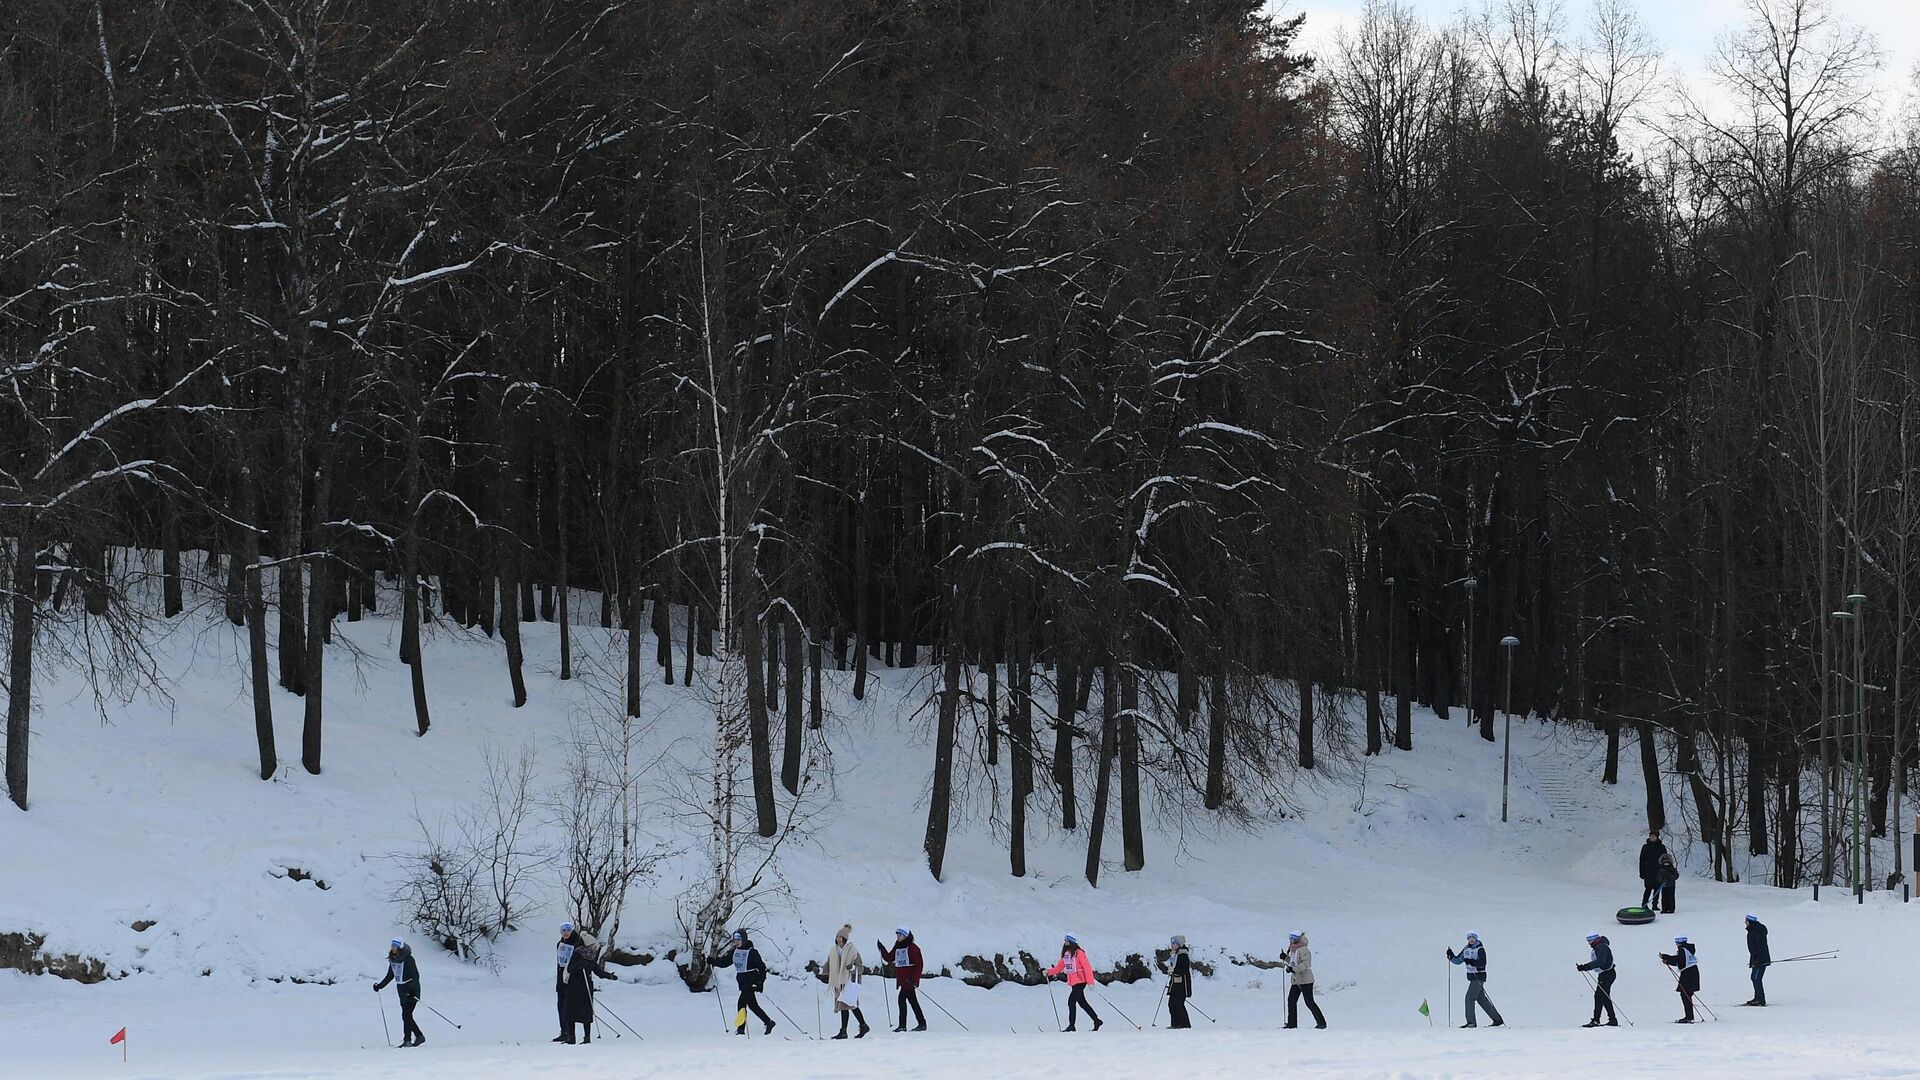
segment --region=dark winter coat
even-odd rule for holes
[[[1683,993],[1697,993],[1700,989],[1701,983],[1695,946],[1690,943],[1679,944],[1675,954],[1662,954],[1661,959],[1666,965],[1680,969],[1677,990]]]
[[[924,967],[923,955],[912,935],[908,935],[904,940],[897,938],[891,953],[896,983],[901,988],[917,988],[922,979]]]
[[[760,992],[764,987],[767,968],[760,954],[750,941],[737,943],[733,955],[733,968],[736,978],[737,988],[742,991]]]
[[[562,1024],[592,1023],[594,1018],[591,978],[595,976],[606,978],[612,977],[599,962],[597,949],[588,941],[576,934],[572,939],[558,942],[556,946],[556,975],[555,990],[559,997]]]
[[[1453,964],[1466,966],[1468,970],[1467,977],[1470,982],[1484,982],[1487,978],[1487,953],[1484,945],[1470,942],[1457,953],[1449,952],[1449,959]]]
[[[1184,997],[1191,996],[1192,986],[1192,974],[1190,957],[1186,949],[1181,949],[1174,956],[1170,977],[1170,992]]]
[[[396,984],[396,991],[400,999],[418,1001],[421,995],[421,984],[416,963],[410,945],[396,952],[390,949],[388,955],[388,974],[374,986],[376,990],[384,989],[390,982]]]
[[[1608,939],[1602,936],[1591,943],[1591,957],[1588,963],[1579,965],[1579,970],[1586,971],[1607,972],[1614,968],[1614,960]]]
[[[1745,925],[1750,968],[1769,965],[1771,961],[1767,926],[1757,921],[1748,921]]]
[[[1658,882],[1662,880],[1661,867],[1661,858],[1668,853],[1662,842],[1656,840],[1644,843],[1639,853],[1639,876],[1642,881],[1648,883]]]
[[[1672,885],[1677,883],[1680,875],[1677,866],[1668,854],[1663,851],[1658,867],[1658,880],[1664,885]]]

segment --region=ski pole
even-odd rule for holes
[[[1103,993],[1096,991],[1097,995],[1101,998],[1102,1002],[1107,1004],[1118,1014],[1137,1030],[1144,1030],[1121,1010],[1108,999]]]
[[[1826,950],[1787,958],[1772,962],[1781,963],[1814,960],[1836,959],[1839,951],[1835,950]]]
[[[1602,992],[1593,976],[1584,971],[1580,971],[1583,977],[1593,991],[1597,994],[1602,995],[1614,1014],[1626,1022],[1629,1027],[1634,1026],[1632,1022],[1612,998],[1610,990]]]
[[[457,1030],[462,1029],[462,1025],[453,1021],[431,1006],[423,1006],[430,1012],[452,1026]]]
[[[824,1037],[824,1032],[823,1017],[820,991],[816,987],[816,1038]]]
[[[1054,991],[1053,982],[1050,977],[1046,983],[1049,993],[1050,1003],[1052,1004],[1056,1019],[1056,1026],[1057,1030],[1064,1031],[1064,1026],[1061,1024],[1059,1014],[1057,1002],[1057,996]]]
[[[383,1031],[388,1046],[392,1048],[390,1029],[385,1015],[384,1004],[384,998],[376,991],[377,1004],[380,1010],[383,1026]]]
[[[635,1030],[627,1022],[611,1009],[602,1004],[598,1006],[599,1010],[604,1012],[622,1027],[641,1041],[645,1041],[643,1036]],[[619,1031],[615,1028],[615,1035],[619,1036]]]
[[[1155,1010],[1149,1025],[1157,1028],[1157,1016],[1162,1004],[1167,996],[1168,988],[1163,986],[1162,993],[1157,1000]]]
[[[1717,1016],[1704,1001],[1697,992],[1685,996],[1687,996],[1704,1011],[1711,1020],[1717,1021]],[[1674,979],[1676,991],[1682,991],[1681,975],[1672,969],[1662,960],[1663,969],[1667,969],[1670,976]]]
[[[1189,998],[1186,1003],[1186,1007],[1198,1012],[1211,1023],[1217,1024],[1216,1020],[1202,1010]]]
[[[783,1009],[762,991],[760,996],[779,1013],[783,1019],[786,1019],[795,1030],[799,1031],[809,1039],[813,1040],[814,1036],[806,1034],[803,1028],[791,1019],[789,1015],[785,1013]]]
[[[924,997],[950,1019],[958,1025],[964,1031],[970,1031],[963,1022],[959,1021],[952,1013],[947,1010],[935,999],[923,989],[920,994]]]
[[[722,1013],[723,1021],[723,1034],[730,1034],[734,1026],[728,1020],[723,998],[719,989],[717,982],[714,982],[713,987],[717,1005]]]
[[[1450,960],[1447,965],[1447,991],[1446,995],[1447,1009],[1447,1022],[1449,1027],[1452,1028],[1451,1019],[1451,1005],[1452,1001],[1451,994],[1451,977],[1452,965]]]

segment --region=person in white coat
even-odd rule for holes
[[[859,1029],[854,1038],[863,1038],[871,1031],[857,1003],[857,988],[853,993],[856,1002],[849,1004],[847,989],[850,985],[858,987],[864,974],[863,959],[852,939],[850,923],[841,927],[829,952],[824,966],[828,987],[833,996],[835,1009],[840,1019],[840,1032],[831,1039],[843,1040],[848,1038],[849,1017],[859,1022]]]
[[[1288,951],[1284,963],[1292,978],[1292,984],[1288,994],[1285,1028],[1296,1028],[1298,1006],[1302,998],[1316,1020],[1316,1028],[1324,1029],[1327,1025],[1324,1016],[1314,1000],[1314,975],[1311,952],[1308,940],[1304,932],[1289,933]]]

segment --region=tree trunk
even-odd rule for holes
[[[943,688],[939,700],[934,770],[924,847],[932,877],[941,881],[949,833],[954,747],[956,741],[960,690],[960,649],[949,641],[943,669]]]
[[[501,604],[500,630],[509,673],[514,708],[523,708],[528,700],[523,668],[523,653],[520,634],[521,612],[515,601],[519,583],[515,575],[512,554],[505,554],[512,541],[498,543],[497,549],[503,552],[500,561],[497,582]],[[637,625],[633,633],[640,632]]]
[[[747,671],[749,731],[752,779],[758,834],[769,838],[777,834],[778,827],[771,753],[770,723],[765,685],[765,623],[761,618],[751,615],[742,620],[741,634]],[[743,579],[753,580],[750,567]]]
[[[1302,675],[1297,679],[1298,707],[1298,744],[1299,768],[1311,771],[1314,767],[1314,684],[1311,676]]]
[[[224,592],[224,611],[227,619],[235,628],[247,625],[247,599],[249,587],[247,580],[249,575],[258,574],[252,563],[243,565],[237,555],[248,546],[245,537],[238,537],[234,547],[234,557],[227,559],[227,574]],[[256,534],[251,545],[253,550],[258,551],[258,540]],[[255,532],[251,527],[237,530],[241,532]]]
[[[1138,673],[1129,667],[1123,675],[1123,709],[1120,721],[1120,789],[1123,836],[1123,864],[1126,871],[1135,872],[1145,867],[1144,840],[1140,799]]]
[[[1641,720],[1638,725],[1638,737],[1644,785],[1645,785],[1648,828],[1650,832],[1659,833],[1665,829],[1666,819],[1655,732],[1651,721]]]
[[[1208,706],[1209,731],[1204,805],[1207,810],[1220,810],[1224,804],[1226,745],[1228,715],[1228,686],[1224,670],[1216,670],[1212,677]]]
[[[998,664],[990,649],[985,664],[987,678],[986,705],[987,720],[986,763],[990,768],[999,765],[999,687]]]
[[[304,695],[307,686],[303,671],[306,654],[302,562],[298,559],[305,539],[302,514],[303,498],[303,482],[296,462],[288,462],[288,468],[293,471],[293,479],[282,487],[281,530],[277,578],[279,639],[278,650],[280,686],[296,695]]]
[[[802,674],[803,670],[803,637],[797,620],[789,616],[783,620],[786,677],[784,698],[785,740],[783,745],[782,784],[791,795],[798,795],[800,791],[800,777],[805,727]]]
[[[766,678],[764,685],[766,697],[765,706],[771,713],[781,711],[781,660],[783,652],[785,612],[783,607],[774,606],[765,619],[767,647],[765,653]]]
[[[1025,634],[1017,637],[1009,658],[1010,699],[1009,704],[1010,733],[1009,738],[1013,764],[1009,813],[1009,850],[1011,875],[1024,878],[1026,871],[1026,809],[1033,782],[1032,763],[1031,666],[1022,644]]]
[[[814,730],[820,730],[823,726],[822,682],[823,654],[823,645],[818,641],[809,642],[808,656],[809,664],[809,726]]]
[[[1747,739],[1748,761],[1746,790],[1749,833],[1749,853],[1753,855],[1766,855],[1769,848],[1766,808],[1766,790],[1769,759],[1763,741],[1750,734]]]
[[[1061,793],[1062,829],[1070,831],[1077,829],[1077,813],[1074,770],[1073,733],[1077,716],[1079,669],[1069,659],[1061,659],[1056,675],[1056,720],[1054,758],[1054,780]]]
[[[180,614],[183,609],[183,600],[178,515],[172,504],[171,497],[163,495],[162,523],[163,613],[166,618],[172,618]]]
[[[38,537],[30,522],[23,522],[16,540],[10,620],[8,699],[6,734],[6,775],[9,798],[23,811],[28,808],[28,762],[32,692],[33,654],[37,613],[35,581],[37,576]]]
[[[321,771],[324,648],[329,620],[327,584],[330,570],[325,540],[319,530],[330,512],[329,495],[332,471],[323,464],[316,477],[314,511],[313,555],[310,561],[311,582],[306,604],[309,621],[304,669],[305,687],[305,704],[302,740],[302,765],[309,773],[318,775]],[[289,564],[295,578],[299,577],[299,563]]]
[[[570,550],[567,505],[567,471],[562,463],[557,463],[555,468],[557,489],[555,519],[557,534],[557,558],[555,590],[557,594],[557,614],[559,634],[560,666],[559,679],[565,682],[572,679],[572,649],[570,619]]]
[[[856,581],[854,601],[854,673],[852,696],[856,701],[864,700],[868,669],[869,647],[869,573],[868,560],[869,556],[863,503],[857,513],[855,548],[855,563]]]
[[[249,675],[261,780],[271,780],[277,769],[277,754],[273,719],[266,625],[266,608],[259,570],[260,542],[257,528],[241,529],[241,548],[230,561],[232,566],[240,568],[244,591],[242,608],[248,637]],[[257,496],[250,470],[242,468],[241,495],[247,516],[252,520],[258,520]]]
[[[424,677],[421,631],[427,604],[423,592],[419,554],[419,506],[422,496],[420,489],[419,433],[416,425],[409,449],[404,484],[407,507],[407,527],[402,546],[401,590],[403,595],[401,652],[403,661],[409,666],[417,735],[424,736],[430,728],[431,723]]]
[[[1113,756],[1118,735],[1115,662],[1109,657],[1103,669],[1102,733],[1100,742],[1096,784],[1089,831],[1086,867],[1086,877],[1091,886],[1097,887],[1101,861],[1101,853],[1112,775]]]
[[[641,685],[643,662],[643,632],[640,628],[641,620],[636,617],[630,620],[630,627],[626,632],[626,647],[625,714],[630,718],[638,718],[641,714]],[[640,576],[636,558],[635,563],[625,575],[627,603],[630,609],[643,601],[640,595]],[[689,664],[691,661],[691,634],[689,648]]]

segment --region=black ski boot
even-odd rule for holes
[[[1093,1031],[1098,1031],[1103,1025],[1103,1020],[1096,1016],[1093,1020]]]
[[[924,1020],[922,1020],[913,1028],[910,1030],[917,1032],[923,1032],[928,1030],[927,1026]]]
[[[764,1034],[771,1035],[776,1025],[774,1021],[768,1020],[765,1023],[765,1027]]]

